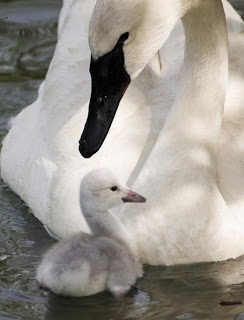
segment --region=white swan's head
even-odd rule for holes
[[[100,58],[112,51],[117,45],[121,46],[124,54],[124,67],[131,79],[135,78],[140,72],[149,62],[166,40],[181,15],[182,5],[180,0],[97,0],[90,23],[89,34],[89,41],[92,57],[96,59]]]
[[[97,0],[90,23],[89,36],[89,40],[91,51],[91,62],[90,69],[92,80],[92,91],[89,109],[89,114],[87,122],[80,141],[80,151],[83,156],[87,158],[91,156],[99,150],[109,130],[121,99],[132,79],[136,77],[141,71],[150,61],[167,39],[170,33],[181,16],[183,9],[182,0]]]
[[[81,183],[81,191],[80,196],[81,206],[85,206],[86,210],[96,211],[100,211],[105,212],[112,208],[120,205],[126,202],[142,203],[147,201],[145,198],[131,190],[124,185],[119,182],[109,169],[101,168],[102,169],[97,169],[90,172],[84,177]]]

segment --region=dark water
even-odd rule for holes
[[[161,267],[145,267],[145,277],[137,283],[137,290],[133,291],[121,304],[105,293],[89,298],[75,299],[59,297],[51,294],[47,295],[40,291],[34,279],[36,266],[43,252],[54,242],[49,238],[39,222],[34,218],[20,199],[14,194],[1,182],[0,188],[0,319],[22,319],[71,320],[82,319],[86,320],[139,319],[234,319],[239,320],[244,319],[244,305],[224,306],[219,305],[221,300],[234,301],[244,301],[244,258],[216,264],[205,264],[165,268]],[[35,100],[37,89],[46,72],[55,45],[56,37],[57,17],[61,4],[59,0],[0,1],[0,141],[6,133],[9,120],[25,106]],[[231,1],[242,14],[244,7],[244,0]]]

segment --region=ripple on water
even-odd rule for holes
[[[14,80],[22,77],[43,78],[47,69],[54,50],[56,39],[56,29],[59,10],[61,3],[60,1],[38,1],[13,1],[0,3],[0,33],[1,41],[0,54],[1,58],[0,65],[0,78],[7,79],[11,76]]]
[[[19,1],[4,2],[0,4],[0,19],[5,20],[9,23],[14,23],[20,25],[20,24],[33,25],[46,23],[52,21],[56,21],[59,13],[59,9],[60,5],[58,1],[42,0],[35,0],[35,2],[31,1],[25,1],[17,0]]]

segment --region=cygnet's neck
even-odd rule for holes
[[[134,244],[132,245],[131,237],[129,233],[125,227],[119,219],[113,215],[108,211],[101,211],[97,209],[92,208],[91,209],[87,203],[81,200],[81,206],[82,212],[91,230],[95,236],[102,237],[106,237],[111,238],[126,246],[131,252],[135,254]]]

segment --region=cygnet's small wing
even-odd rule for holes
[[[107,287],[116,297],[126,293],[135,282],[139,274],[138,266],[136,266],[134,258],[129,251],[125,244],[123,244],[111,238],[104,238],[100,237],[98,245],[107,255],[108,259],[108,266]]]
[[[118,255],[109,261],[108,279],[107,282],[107,286],[110,291],[116,296],[126,293],[136,281],[137,277],[135,273],[135,269],[132,260],[127,256],[122,255]]]
[[[86,296],[97,293],[104,290],[106,286],[106,281],[108,266],[108,260],[101,250],[96,246],[95,237],[87,235],[87,236],[78,235],[73,237],[68,240],[61,242],[56,245],[47,253],[37,271],[37,279],[41,284],[58,294],[72,296]]]

